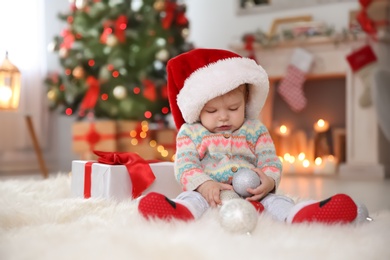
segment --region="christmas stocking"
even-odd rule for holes
[[[353,72],[357,74],[362,81],[363,85],[363,92],[359,99],[359,103],[361,107],[366,107],[371,106],[372,102],[371,90],[372,81],[372,77],[373,71],[376,66],[377,59],[372,49],[369,45],[367,45],[355,51],[347,56],[347,60]]]
[[[389,115],[390,93],[390,88],[389,84],[390,80],[390,69],[381,68],[377,70],[374,74],[374,78],[373,97],[375,105],[378,118],[378,123],[385,137],[390,141],[390,124]]]
[[[301,48],[296,48],[292,56],[291,61],[287,69],[286,75],[281,82],[278,88],[278,92],[293,111],[298,112],[305,108],[307,101],[304,95],[303,88],[303,84],[306,79],[306,75],[310,69],[313,61],[313,55]]]

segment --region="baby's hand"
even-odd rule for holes
[[[255,196],[248,197],[247,200],[253,201],[257,201],[263,198],[264,197],[275,188],[275,181],[270,177],[263,173],[260,169],[256,168],[251,169],[256,172],[259,176],[261,180],[261,184],[257,187],[253,189],[248,187],[247,191],[252,194]]]
[[[221,204],[220,193],[221,190],[232,190],[233,188],[231,185],[210,180],[205,182],[198,187],[197,190],[204,197],[211,207],[216,207],[216,206]]]

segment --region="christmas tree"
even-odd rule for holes
[[[89,111],[93,111],[95,117],[102,118],[140,120],[158,120],[170,112],[167,98],[166,75],[165,65],[169,59],[192,48],[191,44],[185,42],[189,32],[188,28],[189,24],[185,15],[186,9],[185,5],[173,0],[70,0],[70,12],[63,14],[59,14],[59,18],[67,23],[61,34],[55,37],[49,49],[58,53],[61,65],[64,69],[63,73],[53,72],[47,77],[46,82],[48,89],[47,95],[50,103],[50,107],[68,115],[75,114],[81,118],[87,115]]]

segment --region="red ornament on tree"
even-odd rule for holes
[[[156,101],[157,98],[156,87],[152,81],[147,79],[143,81],[144,87],[144,89],[143,93],[144,97],[151,101]]]
[[[63,36],[63,41],[60,46],[60,48],[69,49],[71,48],[75,40],[75,37],[70,30],[66,29],[64,29],[61,33],[62,38]]]
[[[89,76],[86,81],[87,84],[89,88],[88,89],[81,103],[80,108],[80,115],[83,116],[86,110],[94,108],[98,99],[100,91],[100,85],[98,80],[92,76]]]

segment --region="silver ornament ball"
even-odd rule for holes
[[[243,234],[252,232],[256,228],[258,218],[258,214],[255,208],[251,203],[243,199],[240,198],[236,199],[232,199],[223,204],[220,209],[219,214],[219,218],[221,226],[226,230],[232,233],[238,233]]]
[[[254,188],[258,187],[261,183],[260,177],[259,177],[257,173],[249,169],[245,168],[238,171],[233,175],[232,184],[234,191],[243,197],[248,197],[253,195],[247,192],[247,188]]]

